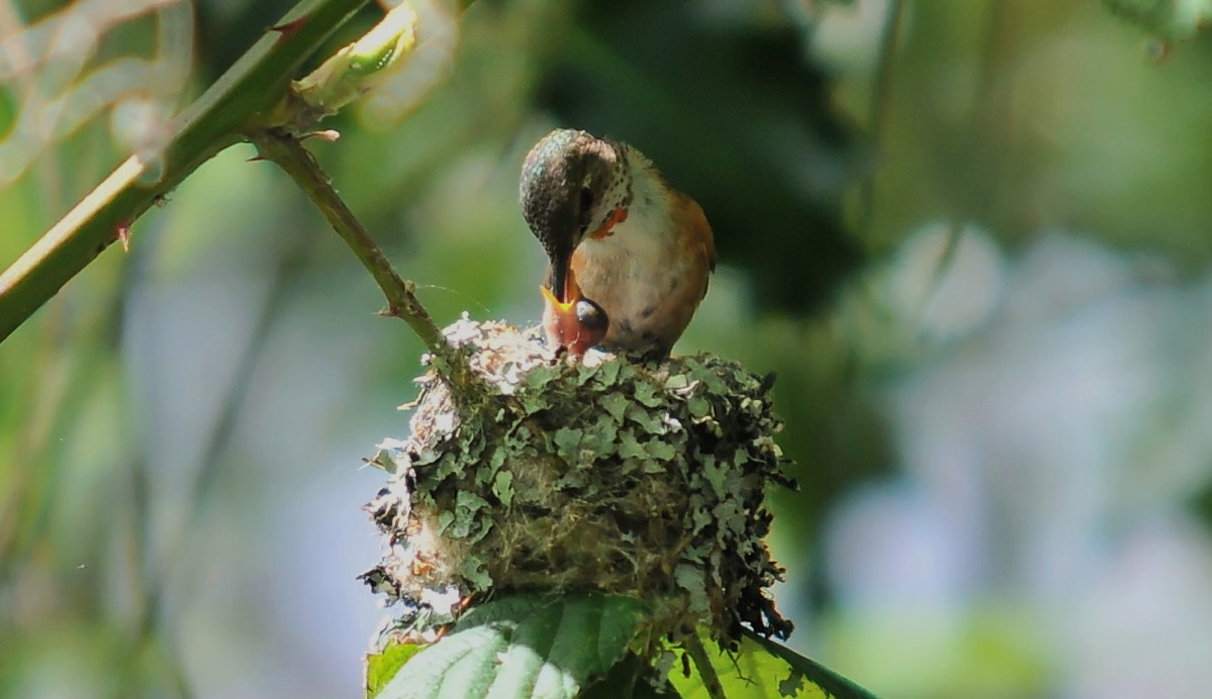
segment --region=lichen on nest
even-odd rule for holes
[[[792,626],[776,612],[767,588],[783,576],[763,541],[772,519],[763,502],[767,483],[792,485],[780,468],[782,453],[772,437],[783,427],[771,411],[770,380],[757,377],[738,364],[705,354],[644,363],[593,351],[581,362],[553,355],[536,334],[496,322],[478,323],[465,318],[444,330],[489,389],[471,401],[454,401],[447,385],[431,371],[417,380],[421,387],[407,440],[386,439],[371,462],[390,473],[388,485],[366,507],[388,540],[384,558],[362,579],[407,610],[389,630],[422,633],[450,621],[469,600],[510,591],[599,591],[638,597],[650,603],[657,632],[674,633],[706,624],[724,640],[734,638],[743,622],[760,634],[786,637]]]

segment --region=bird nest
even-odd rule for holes
[[[386,439],[371,462],[390,473],[388,483],[366,507],[386,538],[384,558],[362,579],[406,610],[390,629],[422,634],[451,621],[470,600],[510,591],[599,591],[636,597],[651,603],[658,632],[674,632],[707,624],[723,639],[733,638],[744,623],[763,635],[787,636],[792,626],[774,608],[767,588],[783,576],[763,541],[772,518],[763,501],[767,483],[792,485],[781,471],[782,454],[773,437],[783,427],[771,411],[770,380],[758,377],[733,362],[704,354],[643,363],[592,351],[583,362],[553,355],[536,334],[496,322],[476,323],[465,318],[444,330],[488,389],[458,400],[432,370],[418,379],[421,389],[406,440]]]

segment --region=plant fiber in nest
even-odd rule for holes
[[[423,631],[452,620],[462,603],[502,592],[594,590],[637,597],[651,604],[658,631],[674,633],[707,624],[723,639],[734,638],[743,622],[762,634],[785,637],[792,627],[776,611],[766,589],[783,575],[763,542],[772,518],[763,499],[768,482],[792,485],[780,470],[781,451],[772,438],[782,427],[771,411],[770,384],[737,364],[704,354],[644,363],[592,351],[584,363],[553,355],[535,333],[495,322],[476,323],[465,318],[444,330],[489,389],[470,401],[454,402],[447,385],[430,371],[417,380],[421,387],[407,440],[386,439],[371,462],[390,473],[389,482],[367,508],[387,539],[384,558],[362,579],[407,611],[391,625],[397,630]]]

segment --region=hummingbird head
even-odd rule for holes
[[[567,302],[575,292],[566,288],[572,253],[588,234],[606,226],[617,209],[626,209],[630,190],[623,146],[579,130],[557,129],[548,134],[531,149],[523,165],[520,187],[520,199],[524,217],[532,232],[544,247],[552,266],[551,291],[558,301]]]

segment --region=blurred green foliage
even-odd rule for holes
[[[1065,696],[1067,671],[1078,661],[1050,646],[1014,607],[992,603],[947,637],[898,617],[856,617],[838,602],[849,593],[827,575],[822,530],[840,501],[878,478],[901,473],[905,435],[893,431],[885,388],[937,365],[965,344],[965,336],[932,331],[930,301],[941,284],[896,285],[895,271],[922,230],[982,231],[977,238],[1014,256],[1053,230],[1075,231],[1121,255],[1147,250],[1190,279],[1209,265],[1212,149],[1207,148],[1212,46],[1175,13],[1184,3],[1110,3],[1147,26],[1123,22],[1099,3],[979,2],[579,2],[482,0],[466,15],[447,80],[424,99],[349,111],[331,122],[343,138],[313,147],[340,189],[441,323],[462,313],[534,323],[543,259],[516,210],[517,171],[526,149],[552,126],[576,126],[629,141],[653,157],[674,183],[700,200],[714,225],[722,260],[709,295],[678,351],[712,351],[778,375],[775,391],[801,490],[776,497],[775,553],[790,571],[780,602],[799,625],[798,648],[880,693],[901,696]],[[421,348],[401,324],[374,317],[380,301],[370,280],[286,179],[239,146],[208,164],[135,226],[131,251],[111,248],[0,348],[0,697],[351,695],[376,609],[351,578],[374,558],[373,529],[355,509],[378,485],[354,468],[374,438],[399,432]],[[46,149],[1,195],[0,265],[13,260],[124,156],[107,114]],[[283,1],[206,0],[196,3],[194,67],[175,107],[210,83],[291,3]],[[137,19],[115,27],[93,60],[146,50],[155,22]],[[68,6],[62,1],[3,2],[1,36]],[[0,125],[29,104],[29,84],[5,84]],[[883,9],[903,12],[891,54],[880,54]],[[1148,33],[1183,38],[1160,63],[1147,52]],[[372,25],[373,7],[332,41],[334,49]],[[925,249],[937,276],[945,276],[948,245]],[[872,90],[881,64],[888,70],[887,93]],[[889,625],[911,641],[883,647]],[[872,114],[880,114],[879,136],[866,132]],[[870,211],[860,191],[873,187]]]
[[[1165,39],[1186,39],[1207,28],[1212,21],[1212,4],[1205,0],[1104,0],[1107,7],[1114,12],[1143,25],[1150,31]]]

